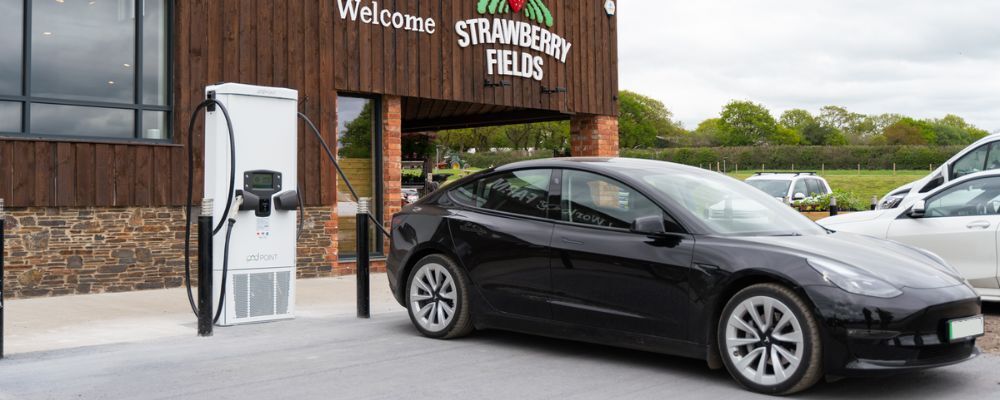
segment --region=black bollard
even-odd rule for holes
[[[212,215],[213,203],[212,199],[203,199],[201,214],[198,219],[198,336],[208,337],[213,335],[213,262],[212,258],[213,248],[213,226]]]
[[[369,252],[369,242],[368,238],[369,226],[369,198],[360,198],[356,218],[357,232],[356,230],[357,260],[356,264],[357,288],[357,318],[370,318]]]
[[[873,211],[877,209],[878,203],[878,198],[877,196],[873,196],[871,203],[870,210],[871,210]]]
[[[0,359],[4,358],[4,287],[5,282],[4,279],[4,255],[5,245],[4,241],[5,231],[5,223],[4,200],[0,198]]]
[[[830,199],[829,212],[830,216],[834,216],[838,215],[839,210],[838,209],[836,197],[831,197]]]

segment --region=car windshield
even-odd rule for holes
[[[826,230],[816,224],[773,197],[739,181],[722,175],[697,171],[672,170],[663,172],[652,171],[643,175],[641,179],[652,187],[683,207],[692,216],[700,220],[715,234],[730,236],[789,236],[826,234]]]
[[[746,183],[776,198],[783,198],[787,196],[788,190],[791,182],[788,180],[774,180],[756,179],[746,181]]]

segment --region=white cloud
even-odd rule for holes
[[[636,0],[619,2],[620,88],[640,92],[662,100],[688,128],[694,128],[700,121],[717,116],[723,105],[733,99],[747,99],[765,104],[776,116],[788,108],[804,108],[814,112],[824,105],[839,105],[860,113],[899,113],[921,118],[935,118],[954,113],[989,131],[1000,129],[1000,22],[1000,2],[993,0],[883,0],[877,1],[845,0],[678,1]]]

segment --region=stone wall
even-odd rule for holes
[[[152,208],[8,208],[6,217],[5,276],[5,297],[29,297],[126,291],[178,287],[183,284],[184,213],[182,207],[159,207]],[[330,235],[327,227],[332,207],[306,207],[303,229],[298,246],[298,277],[303,278],[331,276],[335,271],[326,250],[336,246],[336,235]],[[192,266],[197,267],[197,231],[192,229]]]

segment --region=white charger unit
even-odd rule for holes
[[[229,134],[225,117],[219,108],[208,112],[206,120],[204,196],[214,200],[213,227],[223,220],[223,228],[214,236],[213,253],[213,298],[218,299],[222,283],[227,217],[224,213],[227,199],[234,197],[236,191],[241,191],[246,201],[236,216],[230,242],[225,297],[217,324],[224,326],[294,318],[295,305],[297,213],[297,90],[228,83],[206,87],[206,94],[222,103],[231,115],[235,138],[235,191],[229,192],[231,166]]]

